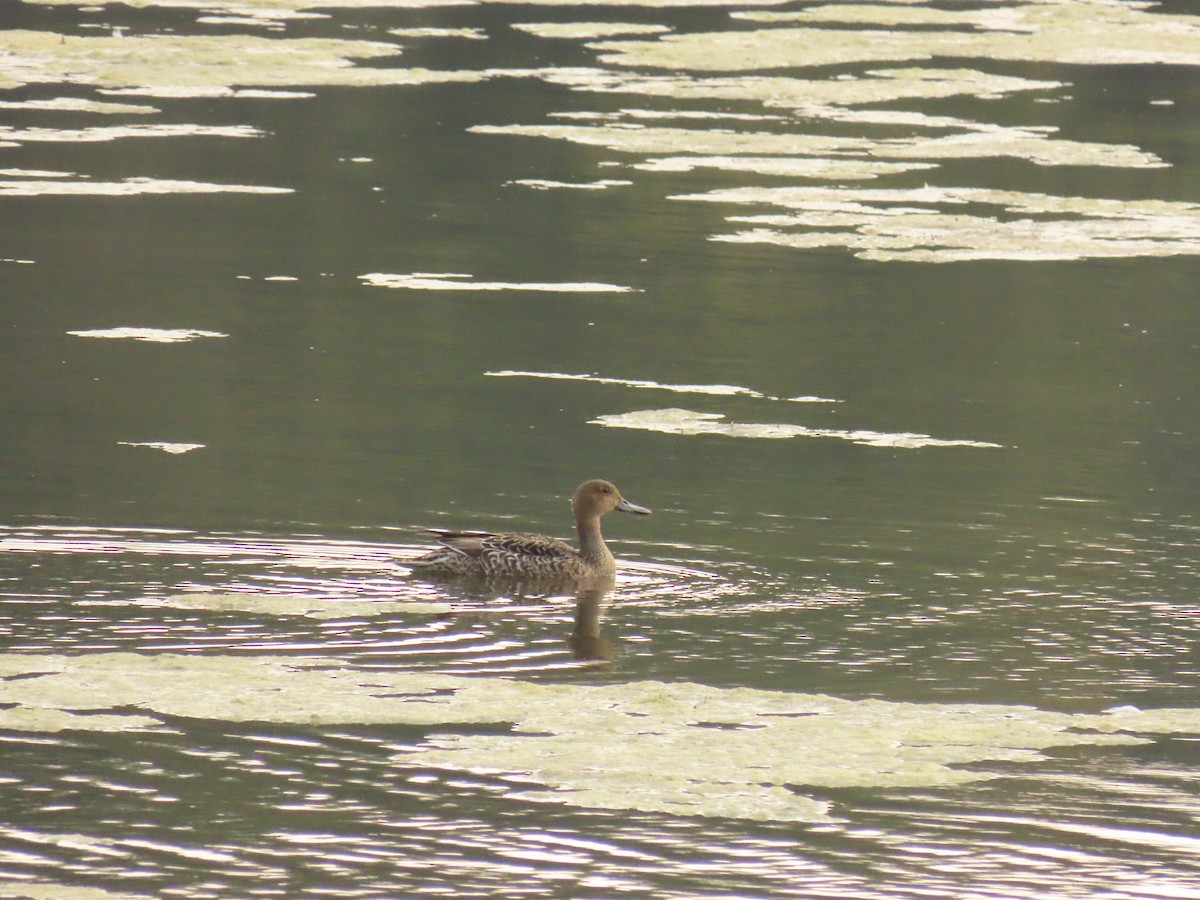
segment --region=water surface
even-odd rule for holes
[[[0,17],[0,346],[3,477],[0,505],[0,897],[484,896],[1183,897],[1196,895],[1197,578],[1198,322],[1193,299],[1200,221],[1195,115],[1200,19],[1181,3],[591,4],[189,3],[99,5],[15,2]],[[426,583],[408,577],[426,527],[515,528],[570,535],[566,496],[591,476],[609,477],[655,516],[605,520],[621,569],[608,594]]]

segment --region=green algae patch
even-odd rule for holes
[[[210,183],[178,180],[132,177],[115,182],[92,181],[82,178],[47,180],[0,180],[0,196],[126,196],[184,194],[218,194],[225,193],[248,194],[292,194],[294,189],[266,186]]]
[[[320,10],[367,9],[419,9],[452,6],[470,6],[488,2],[506,2],[506,0],[118,0],[124,5],[136,8],[156,7],[189,8],[207,13],[200,21],[277,26],[296,19],[328,18],[329,14]],[[589,0],[589,5],[595,7],[638,7],[665,8],[754,6],[759,7],[785,4],[788,0]],[[41,5],[96,7],[117,2],[117,0],[37,0]],[[552,7],[559,6],[578,6],[578,0],[525,0],[525,5]]]
[[[433,729],[430,737],[394,759],[397,765],[493,775],[512,782],[511,798],[597,808],[780,821],[825,821],[829,806],[804,794],[804,789],[939,787],[995,778],[987,763],[1022,764],[1037,778],[1036,764],[1054,747],[1145,744],[1148,734],[1200,734],[1200,709],[1142,710],[1124,707],[1099,715],[1057,713],[1013,705],[901,703],[683,683],[638,682],[598,685],[531,683],[516,680],[353,669],[336,660],[99,653],[82,656],[0,655],[0,703],[13,726],[50,731],[65,728],[142,729],[153,726],[155,714],[222,721],[303,724],[406,724]],[[479,733],[479,726],[499,726],[503,732]],[[1004,777],[1019,777],[1019,771],[1006,764]],[[452,733],[457,725],[471,725],[470,733]]]
[[[625,180],[603,179],[590,182],[566,182],[542,179],[516,179],[505,183],[506,186],[520,186],[527,187],[537,190],[580,190],[597,191],[612,188],[633,185],[631,181]]]
[[[672,31],[669,26],[641,23],[593,22],[550,22],[546,23],[520,23],[512,25],[513,28],[544,38],[557,39],[593,39],[612,36],[638,34],[660,34]]]
[[[862,136],[716,130],[648,126],[626,123],[591,125],[569,124],[474,126],[467,130],[482,134],[548,138],[633,154],[694,154],[698,156],[803,156],[855,155],[870,159],[909,159],[917,161],[971,158],[1013,157],[1041,165],[1105,166],[1131,168],[1154,168],[1166,165],[1159,157],[1133,146],[1057,139],[1047,130],[983,125],[959,120],[966,128],[953,134],[882,139]]]
[[[742,172],[782,177],[829,180],[869,180],[910,171],[936,168],[937,164],[917,162],[891,163],[863,160],[810,157],[724,156],[672,156],[647,159],[645,162],[632,164],[631,168],[653,172],[683,173],[706,169],[735,172]]]
[[[860,6],[831,3],[793,12],[769,12],[753,11],[732,13],[733,17],[752,21],[774,23],[817,22],[846,24],[868,24],[887,27],[902,26],[932,26],[1007,31],[1036,31],[1034,24],[1024,20],[1025,9],[1008,7],[951,10],[912,5],[889,5],[864,4]]]
[[[409,27],[388,29],[389,34],[404,38],[452,38],[472,40],[487,40],[487,34],[483,29],[470,27],[456,28],[426,27]]]
[[[614,41],[598,45],[603,62],[615,65],[663,68],[677,70],[741,71],[878,62],[966,58],[1035,63],[1200,65],[1200,17],[1152,12],[1143,5],[1092,0],[1058,0],[1010,9],[990,27],[979,11],[947,15],[944,11],[874,5],[825,7],[768,17],[775,23],[819,20],[856,26],[927,25],[933,27],[916,30],[876,27],[789,27],[671,35],[655,41]],[[897,23],[901,16],[926,18],[923,22]],[[936,27],[974,25],[971,29]]]
[[[760,7],[785,5],[790,0],[590,0],[586,5],[597,8],[618,7],[644,7],[662,9],[699,8],[716,6],[725,7],[750,6]],[[561,6],[576,7],[581,5],[578,0],[528,0],[527,5],[534,6],[556,7]],[[485,3],[506,3],[510,0],[479,0]]]
[[[165,441],[117,441],[118,446],[125,446],[158,450],[173,455],[179,455],[199,449],[203,449],[206,445],[198,443],[169,442]]]
[[[764,243],[795,248],[843,247],[864,259],[884,261],[948,262],[993,259],[1032,261],[1200,254],[1200,205],[1179,201],[1067,197],[1015,191],[927,186],[913,189],[887,189],[820,187],[743,188],[680,196],[675,199],[772,207],[783,212],[729,217],[730,221],[760,226],[749,230],[715,236],[715,240],[739,243]]]
[[[791,402],[839,403],[839,400],[810,396],[786,398],[769,395],[748,387],[720,384],[673,384],[641,379],[626,379],[584,374],[579,374],[510,370],[486,371],[484,376],[495,377],[519,377],[555,380],[578,381],[643,389],[661,390],[680,393],[693,393],[720,396],[744,396],[758,399]]]
[[[18,707],[0,710],[0,730],[46,733],[55,733],[66,731],[120,732],[125,731],[158,730],[161,726],[158,720],[149,716],[92,714],[82,715],[59,709]]]
[[[241,86],[290,88],[304,85],[371,86],[478,80],[488,76],[474,72],[433,72],[423,69],[360,67],[354,61],[396,56],[402,49],[394,43],[315,38],[270,38],[246,35],[223,35],[65,36],[46,31],[0,30],[0,89],[35,83],[68,83],[170,96],[197,96],[220,95]]]
[[[601,415],[589,423],[616,428],[627,428],[679,435],[715,435],[737,438],[771,439],[806,438],[832,438],[868,446],[902,449],[918,449],[930,447],[1002,448],[999,444],[974,440],[942,439],[923,434],[906,432],[892,433],[861,429],[854,430],[819,428],[783,423],[743,423],[725,422],[725,414],[701,412],[675,408],[636,411],[622,414]]]
[[[229,336],[224,333],[197,329],[164,329],[122,326],[114,328],[67,331],[69,335],[82,337],[108,339],[130,339],[144,342],[167,343],[177,343],[188,342],[202,338],[223,338]]]
[[[1072,140],[1052,125],[999,123],[897,108],[896,103],[960,96],[991,100],[1026,92],[1039,102],[1069,101],[1066,81],[1026,78],[971,69],[974,60],[1025,65],[1200,65],[1200,16],[1164,13],[1151,3],[1098,0],[1037,0],[1020,4],[829,3],[796,9],[734,11],[741,28],[591,40],[587,45],[606,68],[546,70],[530,74],[574,90],[718,104],[743,101],[790,112],[798,126],[792,129],[665,127],[628,110],[564,122],[478,126],[476,133],[556,140],[623,153],[627,169],[654,173],[719,172],[825,182],[824,197],[797,206],[779,197],[802,189],[746,187],[674,198],[784,208],[728,217],[737,227],[712,239],[729,243],[760,243],[801,250],[842,247],[866,260],[928,262],[987,260],[1050,261],[1200,253],[1192,205],[998,192],[949,188],[911,191],[907,200],[877,201],[853,184],[966,160],[1008,159],[1045,167],[1090,167],[1131,170],[1168,168],[1169,162],[1135,144]],[[692,421],[683,425],[729,434],[757,432],[783,436],[789,428]],[[833,77],[793,77],[822,66],[844,67]]]
[[[206,126],[187,124],[149,124],[122,126],[101,126],[78,129],[64,129],[40,127],[22,128],[0,127],[0,140],[21,143],[32,142],[71,143],[96,143],[128,138],[212,137],[245,138],[255,138],[263,136],[263,132],[250,126]]]
[[[602,42],[592,45],[599,53],[599,62],[616,66],[656,68],[679,71],[717,71],[730,72],[839,65],[869,62],[930,60],[936,55],[931,47],[900,33],[884,31],[832,30],[809,28],[772,28],[768,29],[671,34],[656,40],[623,40]]]
[[[868,151],[871,142],[858,138],[803,134],[738,132],[668,127],[649,127],[641,125],[619,123],[611,125],[546,124],[542,125],[487,125],[473,126],[467,130],[475,133],[552,139],[628,153],[694,153],[700,155],[735,154],[786,154],[795,155],[818,154],[849,150]]]
[[[128,653],[104,653],[76,657],[54,656],[7,656],[0,659],[0,702],[32,710],[105,711],[128,708],[167,715],[235,722],[254,721],[305,724],[391,723],[443,725],[449,722],[478,721],[479,711],[438,709],[436,705],[417,701],[446,684],[436,676],[384,676],[338,668],[314,668],[302,660],[290,661],[276,658],[200,657],[167,654],[150,656]],[[143,717],[134,716],[140,727]]]
[[[0,109],[13,109],[30,111],[75,112],[111,115],[149,115],[161,112],[157,108],[142,104],[133,104],[65,97],[44,99],[34,99],[19,101],[0,101]]]
[[[368,273],[358,277],[363,283],[372,286],[400,289],[430,291],[521,291],[575,293],[629,292],[636,289],[630,287],[605,283],[583,282],[542,283],[536,282],[496,282],[476,281],[470,274],[456,273],[416,273],[406,274]]]
[[[151,895],[112,891],[100,888],[60,884],[39,880],[13,880],[0,882],[0,898],[14,898],[14,900],[149,900]],[[77,846],[91,846],[93,838],[81,838]],[[101,852],[113,853],[110,848],[104,847]],[[55,839],[47,839],[46,843],[51,843]],[[62,843],[68,843],[70,839],[65,839]]]
[[[994,74],[966,68],[944,69],[903,67],[871,70],[834,79],[811,79],[783,76],[732,75],[700,77],[683,73],[663,75],[600,69],[548,69],[536,74],[543,79],[581,91],[601,93],[621,93],[678,99],[740,100],[758,102],[770,107],[793,108],[892,102],[905,99],[934,99],[966,95],[995,100],[1019,92],[1043,92],[1066,87],[1063,82]]]
[[[235,21],[242,24],[273,24],[295,19],[310,19],[329,18],[328,13],[314,10],[393,8],[398,9],[420,9],[431,7],[475,5],[479,0],[36,0],[41,5],[92,7],[119,4],[135,8],[164,7],[197,9],[210,15],[200,17],[199,21]]]
[[[961,766],[992,761],[1035,763],[1049,747],[1094,744],[1135,744],[1139,739],[1123,734],[1083,733],[1088,717],[1065,716],[1022,707],[905,704],[880,701],[846,701],[828,697],[698,685],[638,682],[624,685],[565,688],[558,697],[570,705],[546,704],[531,696],[513,734],[438,736],[431,748],[398,759],[491,775],[512,774],[524,785],[531,779],[548,787],[515,794],[522,799],[603,808],[783,821],[822,821],[828,818],[827,806],[798,792],[802,788],[907,788],[955,785],[993,777],[990,773]],[[1194,712],[1188,729],[1200,724]]]
[[[451,604],[408,601],[355,601],[306,596],[229,592],[209,592],[196,591],[138,601],[136,605],[146,607],[161,607],[216,612],[246,612],[277,617],[296,616],[320,620],[400,614],[435,615],[453,611]]]

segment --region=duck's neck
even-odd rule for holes
[[[581,556],[587,563],[605,570],[615,569],[615,560],[605,543],[601,533],[599,516],[577,521],[577,530],[579,541],[579,551]]]

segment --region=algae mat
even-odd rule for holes
[[[9,654],[0,659],[0,728],[41,732],[170,728],[156,716],[297,725],[406,724],[437,731],[395,758],[396,764],[444,768],[514,779],[522,788],[511,797],[587,807],[780,821],[825,821],[831,816],[827,802],[804,795],[810,788],[910,788],[958,785],[996,776],[985,763],[1035,763],[1052,747],[1144,744],[1144,734],[1200,733],[1200,711],[1121,708],[1097,715],[1055,713],[1024,706],[969,704],[917,704],[651,681],[604,685],[541,684],[516,680],[353,670],[330,660],[100,653],[80,657]],[[498,733],[479,733],[478,726],[501,725]],[[454,733],[455,726],[473,726],[469,733]]]

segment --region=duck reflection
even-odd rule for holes
[[[512,604],[554,604],[574,595],[575,601],[573,629],[565,641],[575,660],[592,662],[614,660],[617,654],[617,642],[604,634],[601,622],[604,598],[614,589],[616,579],[610,575],[581,580],[532,579],[518,582],[507,579],[456,579],[439,582],[439,591],[442,595],[476,604],[483,604],[483,608],[462,609],[446,615],[455,617],[505,613],[513,610]]]
[[[616,642],[603,634],[601,623],[602,600],[612,588],[612,581],[605,584],[580,589],[577,594],[574,618],[574,628],[567,642],[575,658],[582,661],[610,661],[616,658]]]

